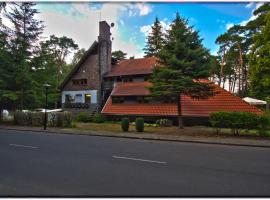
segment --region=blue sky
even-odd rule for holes
[[[233,24],[243,24],[254,17],[251,12],[260,4],[252,3],[225,3],[217,2],[215,3],[38,3],[38,8],[41,12],[39,17],[44,21],[46,26],[44,34],[45,37],[55,33],[58,36],[65,35],[74,39],[78,43],[81,48],[88,48],[93,41],[97,39],[98,29],[98,23],[101,13],[101,20],[105,20],[109,23],[114,22],[116,27],[112,28],[113,46],[113,50],[120,49],[128,53],[128,56],[142,57],[145,44],[145,38],[156,16],[160,19],[165,29],[169,27],[170,22],[174,19],[177,10],[182,17],[189,19],[189,24],[194,26],[195,30],[199,30],[204,46],[209,49],[212,54],[216,52],[218,47],[214,44],[217,36],[225,32]]]

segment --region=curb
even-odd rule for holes
[[[70,132],[60,131],[43,130],[23,129],[10,128],[0,127],[0,129],[5,130],[27,131],[34,132],[46,133],[61,134],[75,135],[92,136],[108,137],[119,138],[134,139],[141,140],[139,139],[148,140],[161,141],[180,142],[192,143],[207,144],[221,145],[234,146],[238,146],[255,147],[266,148],[270,148],[270,145],[264,145],[248,144],[244,144],[225,142],[217,142],[194,140],[180,139],[174,138],[176,139],[162,138],[154,138],[139,136],[138,137],[134,136],[112,135],[106,135],[94,133],[88,134],[84,134],[78,133],[74,134]]]

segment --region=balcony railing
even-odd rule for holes
[[[62,106],[64,108],[70,108],[85,109],[89,109],[90,107],[90,103],[63,103]]]

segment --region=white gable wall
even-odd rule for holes
[[[62,103],[65,103],[65,96],[68,95],[72,96],[73,99],[75,99],[75,103],[85,103],[85,94],[91,94],[91,102],[92,104],[96,104],[97,102],[97,90],[83,90],[79,91],[62,91],[62,97],[61,95]],[[82,96],[82,98],[81,99],[77,97],[76,98],[76,94],[81,94]]]

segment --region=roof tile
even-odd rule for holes
[[[149,57],[147,58],[133,59],[123,60],[121,61],[117,64],[112,66],[112,70],[106,74],[105,75],[104,77],[110,77],[128,75],[134,75],[147,74],[151,74],[154,66],[157,64],[157,58],[155,57]]]
[[[188,96],[182,95],[181,101],[182,111],[183,116],[209,116],[210,112],[223,111],[236,111],[251,112],[259,114],[263,112],[256,107],[245,102],[239,97],[233,95],[227,91],[218,86],[219,85],[214,85],[215,89],[218,93],[213,97],[203,100],[193,99]],[[112,104],[111,96],[106,103],[102,111],[103,114],[124,115],[140,115],[177,116],[177,104],[153,103],[134,103],[130,104],[122,103],[123,104],[118,103]],[[125,83],[117,84],[114,91],[112,92],[112,96],[117,96],[148,95],[149,91],[145,87],[152,85],[148,82],[140,82],[136,83],[132,83]]]

